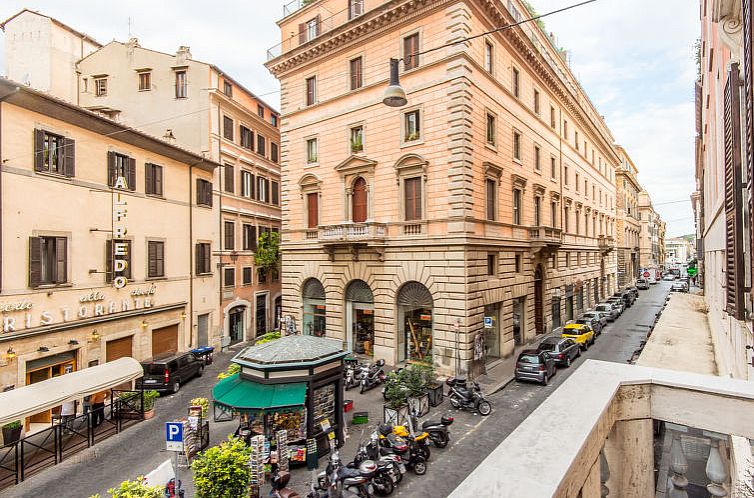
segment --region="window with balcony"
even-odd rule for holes
[[[423,211],[422,200],[423,195],[422,188],[422,178],[419,177],[404,178],[404,202],[405,220],[408,221],[421,220]]]
[[[558,225],[557,221],[558,217],[557,218],[558,210],[557,204],[554,200],[551,203],[551,226],[555,229]]]
[[[363,61],[362,57],[357,57],[350,60],[349,64],[350,78],[350,90],[355,90],[363,86]]]
[[[367,184],[363,177],[357,177],[353,184],[352,189],[351,199],[352,221],[356,223],[366,222],[368,214],[368,199]]]
[[[306,195],[307,205],[307,228],[314,229],[318,227],[319,221],[319,192],[311,192]]]
[[[542,199],[538,194],[534,199],[534,226],[540,226],[541,224],[541,203]]]
[[[306,139],[306,151],[307,163],[314,164],[318,162],[318,139],[314,138]]]
[[[186,71],[175,71],[175,98],[187,98],[187,75]]]
[[[404,69],[409,70],[418,67],[419,63],[419,56],[418,54],[420,50],[419,45],[419,33],[415,33],[403,38],[403,49]]]
[[[319,35],[320,31],[320,15],[306,22],[306,31],[307,41],[311,40],[315,38]]]

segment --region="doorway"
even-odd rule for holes
[[[76,351],[71,351],[31,361],[26,363],[26,385],[29,385],[70,373],[76,370]],[[26,421],[25,428],[28,432],[31,423],[35,423],[50,424],[52,420],[52,414],[60,412],[60,406],[50,410],[46,410],[31,416]]]
[[[485,354],[487,362],[499,359],[501,355],[500,338],[500,303],[493,303],[495,304],[485,305],[484,309],[483,324],[485,335]]]
[[[229,327],[230,343],[233,344],[240,342],[244,340],[244,317],[245,307],[239,306],[232,309],[229,313]]]
[[[153,330],[152,335],[152,356],[154,357],[162,353],[174,353],[178,351],[178,324]]]
[[[398,360],[416,360],[433,364],[433,298],[428,289],[421,283],[413,281],[405,284],[399,292],[397,301],[399,316],[398,324],[403,330],[398,333]]]
[[[303,334],[321,337],[325,335],[326,331],[326,310],[325,291],[321,282],[315,278],[310,278],[304,284],[302,288],[303,318]]]
[[[517,346],[523,344],[524,328],[523,316],[524,310],[524,298],[520,298],[513,299],[513,309],[512,314],[513,332],[514,344]]]
[[[561,326],[561,312],[560,297],[552,297],[552,327],[553,331]]]
[[[202,314],[197,316],[198,342],[198,346],[200,347],[209,345],[208,344],[209,314]]]
[[[267,332],[267,294],[261,294],[256,296],[256,336],[259,337]]]
[[[535,332],[537,335],[545,333],[544,326],[544,279],[541,265],[537,265],[534,276],[535,282],[535,293],[534,297],[535,301]]]
[[[350,333],[347,342],[350,348],[357,353],[372,356],[374,353],[373,349],[375,340],[374,327],[374,298],[371,289],[367,283],[362,280],[354,280],[347,286],[346,293],[347,329]]]

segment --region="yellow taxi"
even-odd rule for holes
[[[592,344],[595,342],[595,334],[590,325],[573,323],[567,325],[563,328],[562,337],[571,339],[578,343],[581,348],[585,350]]]

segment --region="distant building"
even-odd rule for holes
[[[638,275],[640,259],[640,244],[641,226],[638,199],[638,194],[642,189],[636,176],[639,171],[624,148],[618,145],[616,149],[620,158],[620,163],[615,175],[616,191],[616,228],[618,271],[618,283],[621,287],[632,284]]]
[[[643,268],[655,268],[662,269],[665,260],[664,243],[665,224],[653,207],[648,192],[642,191],[638,193],[639,216],[641,224],[641,228],[639,240],[640,244],[640,266]]]
[[[695,252],[691,242],[684,238],[679,237],[677,238],[670,238],[666,240],[666,262],[668,265],[685,264],[695,257]]]

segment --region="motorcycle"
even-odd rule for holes
[[[350,362],[346,364],[344,372],[344,387],[346,391],[351,388],[356,387],[360,385],[364,366],[355,362]]]
[[[366,498],[371,498],[374,491],[374,486],[370,481],[375,475],[377,470],[377,466],[372,460],[365,460],[360,464],[358,469],[348,468],[342,465],[337,449],[331,456],[326,469],[318,475],[319,489],[328,491],[328,496],[341,496],[344,498],[351,498],[355,497]]]
[[[406,466],[399,455],[389,448],[381,446],[379,442],[379,437],[377,433],[373,433],[370,437],[370,441],[365,447],[367,458],[374,461],[378,461],[387,462],[391,464],[389,468],[393,482],[397,485],[402,479],[407,470]]]
[[[382,496],[389,496],[394,490],[395,484],[393,474],[394,470],[392,461],[380,460],[373,460],[368,457],[366,447],[360,443],[360,447],[353,461],[346,465],[347,468],[354,469],[360,469],[362,464],[366,461],[373,461],[376,465],[376,469],[372,481],[375,494]],[[397,474],[401,475],[399,469]]]
[[[422,454],[426,460],[429,460],[431,453],[429,447],[429,435],[427,432],[423,432],[416,434],[411,430],[405,426],[399,425],[396,426],[388,424],[380,424],[379,429],[382,436],[386,436],[391,433],[392,433],[406,440],[412,440],[416,442]]]
[[[449,436],[448,427],[453,423],[454,419],[452,416],[447,415],[443,415],[439,421],[433,420],[424,421],[421,426],[421,430],[429,434],[429,438],[436,447],[441,448],[445,448],[449,442]],[[416,411],[412,410],[410,417],[411,421],[413,427],[418,427],[418,419]]]
[[[380,359],[368,367],[362,370],[361,387],[359,392],[363,393],[379,384],[383,383],[385,379],[385,373],[383,367],[385,364],[385,359]]]
[[[272,475],[270,483],[272,487],[270,494],[271,497],[278,498],[300,498],[300,495],[295,491],[287,487],[287,485],[290,479],[290,473],[286,472],[276,472]]]
[[[427,470],[427,463],[426,459],[423,455],[418,443],[413,440],[407,441],[391,432],[385,436],[380,434],[380,445],[390,449],[400,456],[407,468],[413,470],[416,475],[424,475]]]
[[[492,410],[491,405],[482,393],[478,383],[471,381],[471,387],[467,386],[467,382],[465,377],[451,377],[446,380],[446,384],[450,387],[450,391],[449,395],[451,404],[454,408],[458,408],[477,411],[480,415],[485,416],[489,415]]]

